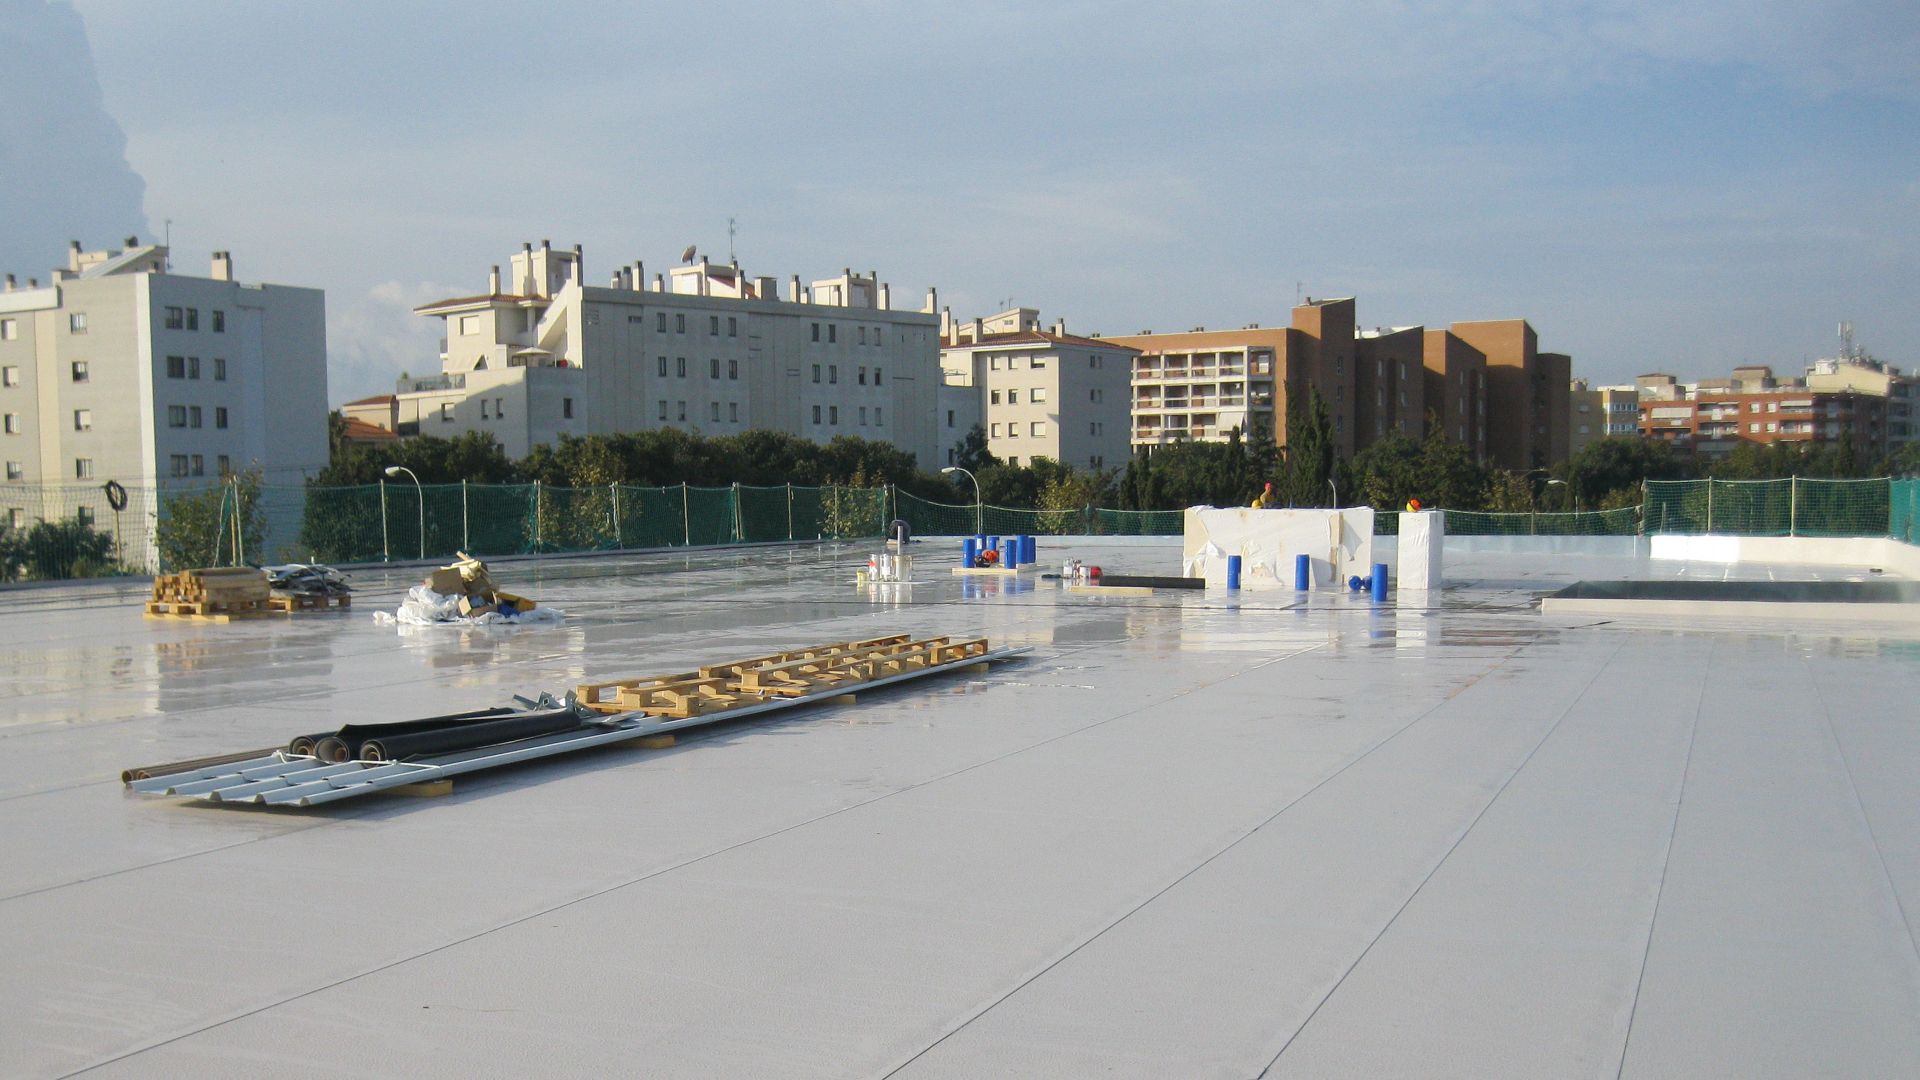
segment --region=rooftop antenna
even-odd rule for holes
[[[735,217],[729,216],[727,226],[729,245],[729,264],[738,260],[735,251],[735,238],[737,230]]]
[[[1856,359],[1853,323],[1849,320],[1840,322],[1838,326],[1838,333],[1841,343],[1841,359]]]
[[[1296,281],[1296,302],[1295,306],[1299,306],[1303,295],[1304,283],[1300,281]]]
[[[170,270],[171,266],[171,230],[172,220],[168,218],[164,220],[163,241],[167,254],[163,264],[164,268]]]

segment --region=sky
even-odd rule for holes
[[[1752,361],[1787,372],[1837,351],[1836,322],[1852,320],[1860,345],[1889,362],[1920,368],[1920,5],[1904,2],[1404,2],[910,4],[871,0],[784,5],[584,2],[561,5],[170,0],[0,0],[0,54],[40,58],[0,68],[0,270],[44,276],[73,236],[103,247],[131,231],[172,236],[177,268],[198,273],[211,249],[232,249],[240,278],[326,289],[332,400],[388,391],[398,373],[436,370],[439,325],[409,313],[418,302],[484,290],[485,273],[528,240],[585,245],[590,284],[635,258],[662,272],[689,243],[724,259],[735,217],[734,249],[747,272],[804,279],[878,268],[899,306],[918,307],[930,285],[961,319],[1021,303],[1084,334],[1283,324],[1299,296],[1356,296],[1363,326],[1527,317],[1545,349],[1573,354],[1575,375],[1610,384],[1656,369],[1697,379]]]

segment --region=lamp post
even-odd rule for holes
[[[1332,492],[1332,509],[1339,510],[1337,486],[1334,479],[1329,476],[1328,483]]]
[[[388,477],[397,477],[404,472],[415,483],[419,510],[419,558],[424,562],[425,556],[424,504],[424,493],[418,477],[408,468],[396,465],[389,465],[384,470],[384,474]]]
[[[943,467],[940,471],[943,475],[957,472],[966,475],[974,484],[976,495],[976,533],[983,532],[983,500],[981,494],[981,490],[976,477],[969,470],[955,466]]]
[[[1545,487],[1550,488],[1554,486],[1560,486],[1568,489],[1570,494],[1570,498],[1573,498],[1571,494],[1572,490],[1570,486],[1566,481],[1558,479],[1550,479],[1546,482]],[[1577,513],[1577,501],[1573,506]]]

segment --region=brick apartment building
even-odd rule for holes
[[[1877,458],[1889,449],[1888,396],[1855,389],[1812,389],[1801,379],[1777,380],[1768,366],[1736,367],[1731,378],[1684,385],[1665,373],[1639,377],[1639,435],[1712,457],[1723,457],[1743,442],[1765,444],[1780,442],[1808,445],[1851,442],[1857,455]]]

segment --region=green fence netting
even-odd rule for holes
[[[106,485],[0,485],[0,581],[55,580],[245,562],[315,561],[345,563],[451,558],[457,550],[483,557],[549,552],[644,549],[881,536],[891,518],[905,519],[915,535],[997,534],[1167,536],[1183,532],[1184,511],[1127,511],[1090,507],[1037,510],[934,502],[886,487],[801,486],[661,487],[378,483],[344,487],[200,483],[108,490]],[[1630,535],[1640,532],[1813,537],[1888,536],[1920,544],[1920,479],[1828,480],[1795,478],[1769,481],[1649,481],[1642,506],[1603,511],[1536,513],[1448,512],[1447,530],[1454,535]],[[1376,534],[1392,535],[1398,515],[1377,513]]]
[[[1892,535],[1895,522],[1891,516],[1894,484],[1907,482],[1881,478],[1850,480],[1789,478],[1776,480],[1744,481],[1726,480],[1648,481],[1643,509],[1645,532],[1761,536],[1849,537]]]

